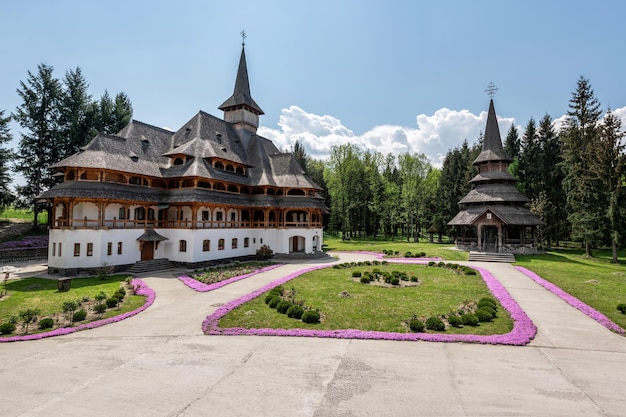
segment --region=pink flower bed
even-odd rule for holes
[[[623,329],[604,315],[561,289],[555,285],[537,275],[537,274],[521,266],[514,267],[540,285],[559,297],[569,304],[595,320],[612,331],[622,334],[624,333],[624,329]]]
[[[73,333],[78,331],[96,328],[108,324],[117,322],[133,316],[143,311],[153,304],[155,297],[155,293],[151,288],[147,287],[141,279],[134,278],[131,283],[135,289],[135,294],[145,296],[146,298],[145,303],[140,307],[135,310],[113,317],[82,324],[75,327],[68,327],[60,328],[47,332],[19,336],[5,337],[0,337],[0,342],[10,342],[34,340]]]
[[[179,275],[177,278],[187,286],[199,292],[205,292],[212,291],[234,282],[251,277],[251,276],[267,271],[277,268],[284,264],[275,264],[277,265],[272,265],[262,268],[251,273],[238,276],[227,279],[216,283],[210,284],[206,284],[199,281],[187,275]]]
[[[299,272],[293,273],[275,281],[260,289],[230,302],[220,307],[212,314],[207,317],[202,325],[204,333],[208,335],[250,335],[273,336],[290,336],[353,339],[376,339],[409,341],[454,342],[462,342],[488,344],[525,345],[533,339],[537,331],[536,327],[502,285],[489,271],[481,268],[476,268],[481,274],[491,292],[509,313],[514,321],[514,327],[511,333],[485,336],[477,335],[443,334],[421,333],[401,333],[357,330],[353,329],[329,330],[301,329],[280,329],[264,328],[258,329],[236,328],[219,328],[219,320],[233,309],[255,298],[274,287],[285,283],[302,274],[329,266],[323,265],[309,268]],[[414,263],[423,263],[424,261],[414,261]],[[410,263],[407,259],[405,263]]]

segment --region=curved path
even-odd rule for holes
[[[0,384],[3,400],[0,414],[4,416],[318,416],[495,416],[507,415],[540,416],[622,416],[626,407],[626,338],[613,333],[547,291],[508,264],[473,263],[491,271],[536,324],[539,333],[529,345],[523,347],[452,343],[408,342],[237,336],[205,336],[200,328],[203,319],[222,304],[257,289],[285,275],[311,266],[313,262],[288,264],[208,293],[198,293],[184,286],[170,271],[140,277],[158,294],[154,304],[140,315],[100,328],[37,341],[0,344]],[[371,259],[369,255],[341,253],[340,262]]]

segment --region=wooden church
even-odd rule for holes
[[[467,195],[459,201],[460,211],[447,225],[455,227],[456,245],[459,249],[471,251],[522,254],[532,254],[538,252],[537,226],[545,224],[526,207],[529,199],[517,190],[515,177],[508,172],[508,166],[513,160],[503,149],[493,101],[490,102],[482,150],[472,164],[477,167],[479,172],[470,182],[473,187]]]
[[[223,111],[223,120],[201,111],[174,132],[134,120],[115,135],[99,134],[77,153],[53,165],[56,175],[63,177],[63,182],[40,195],[37,199],[51,206],[48,259],[49,273],[69,275],[109,265],[123,271],[137,262],[160,258],[182,265],[192,266],[223,259],[251,256],[264,244],[277,253],[310,253],[322,250],[322,214],[327,210],[320,195],[321,188],[307,177],[291,154],[282,152],[269,140],[258,135],[259,116],[265,113],[251,97],[244,46],[241,53],[233,94],[218,108]]]

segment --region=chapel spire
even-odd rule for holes
[[[491,97],[488,113],[486,127],[483,142],[482,151],[474,161],[474,165],[489,161],[501,161],[512,162],[513,160],[505,151],[503,147],[496,116],[493,100]]]
[[[224,111],[224,119],[229,122],[234,123],[244,123],[250,125],[256,130],[258,126],[258,116],[264,114],[263,110],[257,104],[251,97],[247,67],[245,53],[245,32],[242,32],[242,37],[244,41],[242,44],[242,49],[235,84],[233,95],[222,104],[219,109]]]

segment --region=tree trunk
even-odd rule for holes
[[[617,244],[614,240],[612,243],[612,263],[617,265],[618,261]]]
[[[587,256],[591,257],[592,255],[590,242],[586,241],[585,244],[585,251]]]

